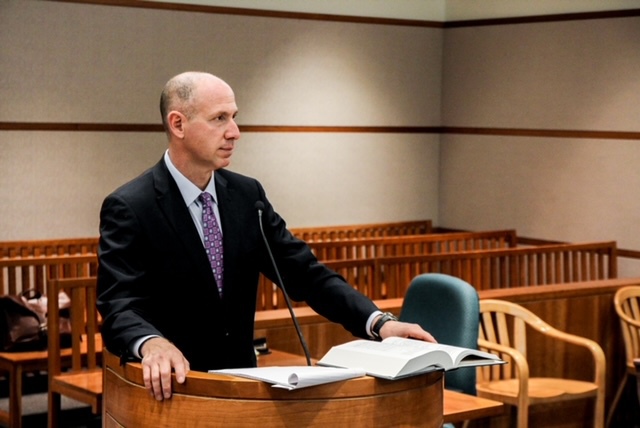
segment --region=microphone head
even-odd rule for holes
[[[256,210],[263,211],[265,207],[263,202],[261,201],[256,201],[255,205],[254,206]]]

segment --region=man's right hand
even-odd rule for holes
[[[190,369],[189,363],[180,350],[172,343],[166,339],[161,337],[153,337],[143,343],[140,349],[140,354],[142,357],[142,364],[144,384],[149,393],[159,401],[170,398],[172,393],[171,382],[171,378],[172,370],[175,371],[176,381],[183,384]]]

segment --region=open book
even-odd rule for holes
[[[489,353],[476,350],[397,337],[391,337],[379,342],[364,340],[356,340],[333,347],[317,364],[325,366],[363,369],[368,375],[388,379],[394,379],[437,370],[451,370],[456,368],[500,364],[505,363],[497,356]]]
[[[328,383],[341,381],[364,376],[366,374],[363,369],[332,368],[328,367],[308,366],[277,366],[273,367],[241,368],[237,369],[210,370],[209,373],[228,374],[271,383],[273,387],[291,390]]]

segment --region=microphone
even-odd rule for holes
[[[254,206],[258,212],[260,230],[268,253],[277,278],[284,297],[302,347],[306,358],[307,365],[311,367],[311,362],[310,353],[308,349],[306,341],[303,335],[289,297],[281,277],[263,228],[262,217],[262,213],[264,209],[264,203],[261,201],[257,201]]]

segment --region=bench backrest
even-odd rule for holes
[[[327,261],[323,263],[346,278],[348,282],[372,299],[403,298],[410,281],[419,274],[432,272],[447,274],[458,277],[471,284],[478,290],[484,290],[610,279],[617,278],[616,243],[612,241],[580,244],[565,244],[456,252],[450,253],[398,256]],[[278,309],[286,307],[276,287],[262,276],[259,288],[258,310]]]
[[[418,221],[414,221],[383,223],[348,225],[327,226],[319,227],[293,228],[289,230],[295,236],[307,242],[328,241],[333,241],[349,239],[376,238],[374,237],[391,236],[414,235],[432,233],[433,228],[431,220],[422,220]]]
[[[515,230],[500,230],[496,231],[447,233],[398,236],[389,236],[374,238],[353,239],[333,241],[315,241],[308,243],[311,249],[319,260],[323,261],[410,255],[418,255],[436,253],[445,253],[515,247],[517,246],[517,238]]]
[[[34,289],[44,294],[46,290],[46,283],[48,279],[75,278],[96,275],[98,263],[96,255],[47,256],[39,257],[11,258],[0,259],[0,295],[16,294],[29,289]]]
[[[22,257],[37,257],[59,255],[69,255],[96,254],[98,246],[98,238],[93,237],[89,238],[71,238],[43,240],[15,241],[10,241],[0,242],[0,259]]]

